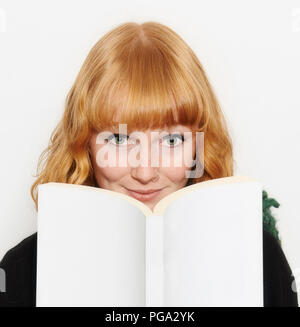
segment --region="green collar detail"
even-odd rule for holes
[[[281,241],[279,237],[279,233],[276,226],[276,220],[274,216],[272,215],[271,211],[271,207],[273,207],[277,208],[281,205],[273,198],[269,198],[267,193],[264,189],[262,193],[263,205],[263,228],[269,232],[274,236],[281,246]]]

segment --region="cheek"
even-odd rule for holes
[[[123,177],[128,175],[130,171],[128,168],[122,167],[95,167],[94,172],[95,176],[98,181],[98,182],[104,180],[108,182],[108,183],[112,183],[120,181]]]
[[[130,169],[127,167],[118,167],[118,163],[119,161],[117,156],[116,160],[109,160],[114,156],[110,157],[107,152],[102,145],[92,146],[91,149],[92,160],[94,172],[95,177],[100,185],[103,185],[109,183],[113,183],[118,181],[130,173]],[[102,155],[101,153],[102,150]]]
[[[162,167],[164,168],[160,168],[160,174],[167,178],[167,179],[173,183],[178,184],[180,184],[186,179],[185,172],[188,169],[185,167]]]
[[[169,155],[165,155],[170,159],[170,167],[164,167],[161,161],[160,173],[165,176],[168,180],[177,185],[181,185],[186,182],[189,177],[193,164],[195,153],[195,143],[190,138],[186,143],[185,147],[178,147],[175,151],[171,151]]]
[[[191,144],[190,143],[190,147],[185,149],[186,150],[180,153],[182,154],[178,155],[174,154],[171,158],[171,163],[170,167],[163,167],[161,166],[160,170],[162,174],[166,177],[172,182],[176,184],[180,185],[186,181],[190,174],[190,170],[192,169],[194,157],[195,155],[195,147]],[[174,162],[180,162],[180,165],[175,166]]]

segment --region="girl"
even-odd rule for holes
[[[148,205],[150,209],[161,199],[172,192],[191,184],[233,175],[233,148],[224,117],[207,77],[197,57],[185,42],[176,33],[166,26],[155,22],[147,22],[142,24],[132,23],[124,23],[106,34],[94,45],[83,64],[75,81],[67,96],[64,114],[51,136],[50,143],[41,156],[38,163],[37,178],[31,188],[31,195],[38,211],[37,185],[49,182],[58,182],[80,184],[104,188],[132,196]],[[127,135],[132,131],[143,131],[148,138],[153,131],[162,131],[166,133],[159,141],[160,151],[165,151],[168,147],[170,159],[174,160],[178,154],[175,150],[185,142],[191,142],[191,155],[195,158],[196,148],[194,131],[204,132],[204,171],[200,177],[186,177],[186,165],[165,167],[160,162],[158,166],[102,166],[97,158],[98,151],[106,144],[119,149],[123,146],[118,157],[119,162],[123,153],[135,145]],[[6,274],[6,292],[0,293],[0,305],[5,306],[35,306],[36,264],[36,248],[37,232],[24,240],[6,253],[0,265]],[[270,229],[274,223],[266,205],[264,228],[263,240],[264,270],[264,306],[297,306],[297,294],[292,290],[293,277],[287,261],[278,241],[276,229]],[[97,135],[103,130],[112,132],[103,145],[97,143]],[[126,124],[128,134],[118,133],[118,123]],[[191,132],[191,137],[185,140],[183,136],[185,132]],[[264,200],[269,200],[264,192]]]

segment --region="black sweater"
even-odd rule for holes
[[[6,292],[0,292],[0,307],[19,306],[33,307],[36,306],[36,273],[37,251],[37,233],[35,233],[25,239],[6,253],[0,264],[0,268],[4,269],[6,276]],[[264,307],[277,306],[298,306],[297,293],[293,291],[292,286],[294,279],[290,267],[282,250],[276,239],[268,232],[263,230],[263,271],[264,293]]]

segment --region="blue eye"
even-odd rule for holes
[[[126,139],[127,142],[128,138],[128,135],[115,133],[111,135],[106,139],[109,142],[107,143],[112,143],[114,145],[123,145]],[[110,141],[115,140],[116,140],[116,143]]]
[[[184,136],[181,134],[171,134],[166,136],[162,139],[167,141],[167,145],[172,147],[177,146],[181,144],[184,142]],[[179,141],[179,144],[178,143]]]
[[[107,142],[113,145],[119,146],[120,145],[126,145],[128,144],[129,136],[125,134],[121,134],[115,133],[106,138]],[[163,142],[166,141],[168,147],[174,147],[179,145],[183,143],[184,141],[184,136],[181,134],[170,134],[164,137],[163,138]]]

